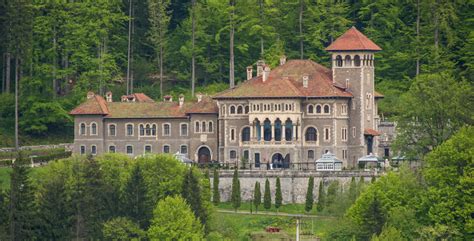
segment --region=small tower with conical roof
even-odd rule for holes
[[[354,27],[352,27],[325,49],[332,54],[332,65],[333,81],[335,85],[342,87],[352,93],[353,97],[350,102],[349,107],[350,122],[349,133],[349,146],[353,146],[353,150],[349,150],[349,159],[354,162],[358,158],[371,152],[375,152],[374,133],[376,133],[377,112],[377,108],[374,97],[376,93],[374,89],[374,54],[382,49]]]

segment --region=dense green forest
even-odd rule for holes
[[[245,79],[245,67],[261,59],[274,66],[283,53],[291,59],[310,59],[330,67],[329,54],[323,49],[351,26],[355,26],[384,49],[376,57],[376,87],[386,96],[380,107],[380,115],[394,119],[398,117],[409,118],[417,113],[406,113],[407,101],[418,107],[414,98],[398,98],[407,92],[419,78],[427,82],[447,79],[456,86],[447,96],[461,96],[455,101],[465,106],[472,102],[472,91],[474,54],[474,3],[467,1],[422,0],[398,1],[366,1],[294,0],[288,1],[266,0],[180,0],[66,1],[0,1],[0,41],[2,84],[0,99],[0,145],[13,147],[15,88],[18,82],[20,144],[29,144],[37,140],[44,142],[70,140],[72,134],[71,119],[67,112],[83,100],[87,91],[102,93],[111,90],[116,98],[125,93],[142,92],[156,99],[165,94],[185,94],[189,100],[197,90],[211,94]],[[447,114],[463,115],[462,123],[472,123],[472,112],[459,113],[447,106],[441,106],[448,109]],[[459,126],[442,133],[436,144],[450,136]],[[406,146],[409,138],[400,146]]]

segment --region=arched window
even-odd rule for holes
[[[308,156],[307,154],[308,158],[309,159],[314,159],[314,150],[308,150]]]
[[[305,135],[305,140],[308,141],[317,141],[317,132],[315,128],[314,127],[310,127],[308,128],[307,129]]]
[[[324,112],[325,114],[329,114],[330,113],[330,109],[329,105],[324,105]]]
[[[250,141],[250,127],[246,127],[242,129],[242,138],[241,136],[242,140],[240,141],[245,142]]]
[[[213,131],[213,122],[211,121],[209,122],[208,123],[208,129],[209,133],[212,133]]]
[[[97,124],[96,123],[92,123],[91,126],[91,135],[97,135]]]
[[[115,124],[111,124],[110,126],[109,124],[109,135],[112,136],[116,136],[116,126]]]
[[[277,119],[274,124],[274,129],[275,141],[281,141],[282,133],[282,123],[280,119]]]
[[[238,106],[237,109],[237,114],[243,114],[243,107],[242,106]]]
[[[163,136],[170,136],[171,134],[171,129],[170,124],[163,124]]]
[[[197,121],[195,123],[195,133],[200,133],[200,123],[201,122]]]
[[[146,136],[150,136],[151,134],[151,129],[150,124],[146,124],[145,131]]]
[[[256,137],[259,142],[261,139],[262,134],[261,131],[261,127],[260,122],[257,118],[254,123],[255,123],[256,131]]]
[[[80,135],[86,135],[86,124],[85,123],[81,123],[80,126]]]
[[[351,62],[351,57],[350,55],[346,55],[344,61],[344,66],[349,67],[352,65]]]
[[[271,141],[272,136],[271,133],[271,124],[269,119],[266,119],[264,122],[264,141]]]
[[[235,106],[231,106],[230,109],[230,114],[235,114]]]
[[[285,124],[285,139],[286,141],[290,141],[292,140],[293,130],[293,125],[291,120],[289,119],[288,118]]]
[[[322,112],[321,105],[317,105],[316,108],[316,113],[319,114]]]
[[[204,121],[202,121],[201,127],[201,131],[204,132],[206,132],[206,128],[207,130],[206,126],[206,122]]]
[[[308,105],[308,112],[309,114],[313,114],[314,112],[314,106],[312,105]]]
[[[249,105],[245,106],[244,110],[245,108],[245,114],[248,114],[249,112],[249,106],[247,106]]]
[[[156,124],[152,124],[151,133],[152,136],[156,136],[157,132],[157,128]]]
[[[133,136],[133,124],[127,124],[126,129],[127,136]]]
[[[116,147],[114,145],[110,145],[112,146],[109,146],[109,152],[111,153],[115,153],[116,151]]]
[[[184,123],[183,122],[180,126],[180,135],[183,136],[188,136],[188,125]]]
[[[145,135],[145,131],[143,123],[142,125],[141,123],[139,127],[140,131],[140,136],[144,136]]]
[[[343,64],[342,57],[339,55],[337,55],[335,61],[337,63],[335,63],[337,67],[342,67],[342,62]]]
[[[355,55],[354,60],[354,65],[358,67],[361,65],[360,55],[359,57],[359,55]]]

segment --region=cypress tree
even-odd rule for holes
[[[200,221],[204,226],[206,231],[208,230],[207,223],[208,217],[206,208],[203,206],[202,193],[202,189],[200,185],[200,181],[194,172],[194,168],[189,168],[189,169],[184,178],[181,196],[185,199],[186,202],[190,207],[194,214]]]
[[[147,214],[146,201],[146,195],[147,189],[143,177],[142,171],[138,163],[136,163],[133,168],[130,176],[128,180],[126,181],[122,198],[123,200],[123,213],[132,220],[139,225],[143,229],[147,227],[150,219],[151,219],[151,215]]]
[[[277,209],[277,213],[282,204],[282,197],[281,186],[279,177],[277,177],[276,182],[275,200],[275,208]]]
[[[261,193],[260,184],[258,181],[255,183],[254,192],[254,197],[253,204],[255,205],[256,211],[257,212],[258,212],[258,208],[261,203]]]
[[[325,205],[326,199],[326,194],[324,190],[323,182],[321,181],[320,181],[318,194],[318,198],[317,211],[319,211],[319,212],[323,210]]]
[[[267,178],[265,182],[264,199],[264,208],[268,210],[269,209],[271,208],[271,196],[269,180]]]
[[[9,211],[6,193],[2,190],[0,188],[0,240],[7,240],[7,233],[8,225]],[[2,183],[0,181],[0,187]]]
[[[241,203],[240,183],[238,176],[238,171],[239,170],[235,169],[233,177],[232,186],[232,190],[231,199],[232,205],[236,212],[239,207],[240,207]]]
[[[314,201],[313,195],[314,179],[313,177],[309,177],[308,186],[306,196],[305,210],[306,212],[310,212],[312,210]]]
[[[352,176],[351,181],[349,188],[349,199],[351,203],[354,202],[357,197],[357,184],[355,180],[355,177],[353,177]]]
[[[374,175],[371,179],[371,183],[374,183],[376,181],[376,177]]]
[[[216,207],[220,202],[219,184],[219,177],[218,170],[216,169],[214,169],[213,182],[213,202]]]

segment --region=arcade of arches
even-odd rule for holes
[[[283,121],[278,118],[272,123],[267,117],[264,121],[262,121],[255,119],[251,126],[245,127],[242,129],[242,133],[241,137],[243,142],[254,141],[293,141],[298,140],[298,129],[300,126],[298,122],[295,123],[290,119]]]

